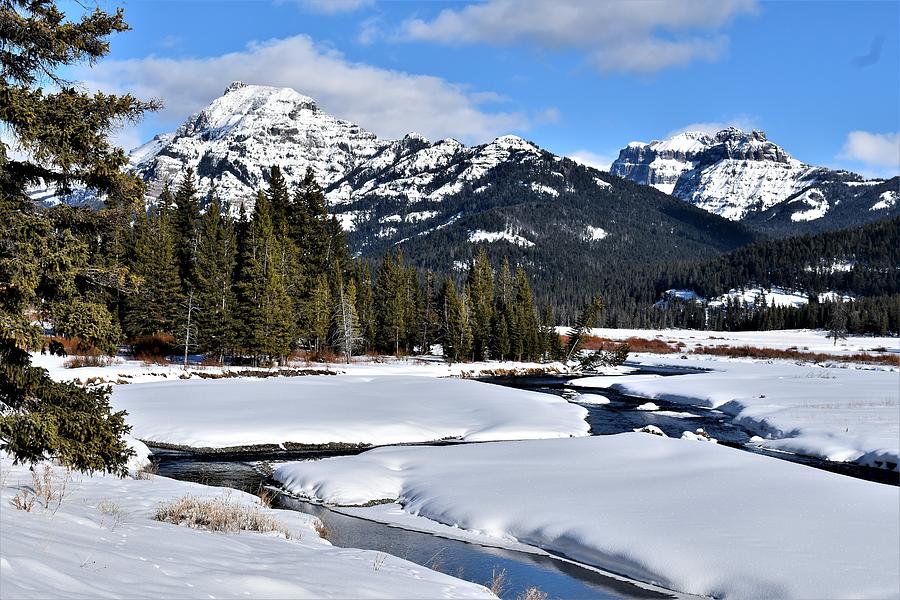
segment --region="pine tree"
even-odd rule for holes
[[[246,247],[242,252],[242,263],[238,291],[240,317],[246,322],[248,339],[244,340],[245,347],[258,359],[262,357],[275,359],[286,356],[290,349],[293,326],[291,303],[285,289],[285,283],[277,267],[281,249],[275,235],[267,199],[264,193],[259,192],[247,235]]]
[[[493,272],[485,250],[482,246],[478,252],[473,262],[467,286],[471,303],[473,343],[473,355],[475,360],[484,360],[490,344],[491,325],[494,314],[494,287]]]
[[[182,290],[186,292],[191,288],[195,287],[195,261],[198,238],[198,228],[200,213],[199,204],[193,171],[190,167],[183,172],[181,181],[174,195],[174,209],[172,219],[172,223],[175,240],[176,255]]]
[[[516,269],[515,282],[515,311],[516,319],[515,326],[518,330],[519,342],[516,348],[517,354],[517,360],[527,360],[539,358],[539,329],[534,307],[533,298],[527,276],[524,270],[521,266]]]
[[[279,237],[288,233],[288,219],[290,211],[290,196],[286,182],[278,166],[274,165],[270,168],[269,181],[269,186],[265,192],[271,209],[273,226]]]
[[[511,350],[511,346],[509,326],[505,315],[500,315],[499,320],[496,322],[494,340],[495,340],[495,353],[497,358],[502,361],[507,359]]]
[[[541,326],[542,353],[546,359],[553,360],[558,360],[561,358],[562,348],[559,336],[555,328],[555,320],[550,302],[546,302],[542,311]]]
[[[430,348],[440,327],[440,322],[438,310],[438,290],[436,286],[435,277],[434,273],[430,270],[426,272],[424,289],[422,295],[422,310],[420,330],[421,330],[421,341],[420,343],[423,353],[429,353]]]
[[[304,267],[300,274],[299,293],[303,296],[308,296],[316,282],[317,275],[328,270],[329,260],[330,241],[326,227],[327,217],[324,193],[318,184],[311,169],[307,169],[304,179],[298,184],[292,201],[288,220],[290,236],[298,248],[300,264]]]
[[[277,254],[272,258],[273,265],[290,301],[287,307],[291,315],[292,323],[288,334],[292,340],[296,339],[303,326],[303,315],[302,306],[306,289],[302,270],[300,249],[291,235],[290,216],[291,207],[290,198],[286,183],[278,167],[273,165],[270,174],[270,184],[265,193],[272,217],[272,228],[277,244]]]
[[[515,292],[513,279],[508,258],[504,255],[501,265],[498,277],[497,302],[499,311],[506,311],[510,309],[514,302]]]
[[[372,290],[372,284],[369,263],[364,261],[359,268],[357,278],[358,282],[357,289],[357,311],[359,318],[362,342],[364,347],[364,351],[367,351],[375,346],[375,335],[376,325],[374,301]]]
[[[827,338],[832,338],[835,346],[839,339],[846,339],[847,335],[847,318],[845,308],[840,299],[831,303],[831,316],[829,322]]]
[[[130,337],[160,333],[175,334],[178,325],[182,295],[174,240],[169,213],[165,208],[166,192],[161,195],[156,210],[139,215],[135,227],[135,237],[134,262],[131,268],[138,280],[136,291],[127,299],[126,326]]]
[[[441,292],[441,306],[442,334],[441,339],[445,358],[451,362],[465,360],[471,351],[472,337],[469,314],[464,295],[459,294],[453,281],[448,277],[444,282]]]
[[[331,324],[332,306],[330,287],[326,274],[320,274],[317,278],[311,299],[307,305],[308,317],[307,315],[308,331],[307,336],[315,352],[321,352],[327,344]]]
[[[25,191],[41,179],[64,193],[80,183],[97,192],[133,200],[143,196],[143,185],[124,170],[127,160],[123,151],[110,145],[107,135],[120,120],[135,120],[154,106],[129,96],[90,95],[58,77],[57,70],[84,62],[93,63],[108,53],[107,36],[127,30],[121,10],[112,16],[98,9],[80,19],[66,18],[51,1],[6,0],[0,6],[4,52],[0,52],[1,92],[0,119],[15,144],[26,151],[24,159],[8,155],[7,143],[0,143],[0,284],[0,447],[17,461],[34,462],[50,458],[80,470],[125,474],[127,461],[131,453],[122,437],[131,429],[124,423],[125,412],[111,412],[108,387],[88,390],[73,384],[54,382],[45,370],[31,366],[28,350],[39,346],[41,330],[31,323],[29,311],[71,297],[77,275],[86,273],[85,248],[60,231],[54,229],[46,216],[37,212]],[[59,91],[46,94],[40,86],[49,78]]]
[[[201,220],[199,240],[197,252],[197,303],[200,309],[197,315],[197,342],[201,352],[218,357],[220,364],[224,364],[225,353],[233,346],[231,325],[234,317],[235,298],[232,278],[235,270],[236,240],[231,221],[227,216],[222,214],[222,208],[217,196],[213,195]]]
[[[405,278],[406,271],[403,262],[402,254],[398,253],[395,261],[391,254],[386,255],[378,274],[375,285],[374,299],[375,303],[377,348],[381,351],[393,353],[399,355],[401,338],[406,334],[406,312],[407,306]]]

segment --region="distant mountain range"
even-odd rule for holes
[[[518,136],[503,136],[485,144],[470,147],[450,138],[433,142],[413,132],[398,140],[383,140],[357,125],[326,114],[312,99],[292,89],[232,83],[214,102],[186,120],[176,131],[160,135],[129,153],[131,168],[148,182],[149,197],[155,198],[165,184],[176,185],[186,167],[194,168],[201,193],[212,190],[236,212],[242,203],[250,210],[257,191],[267,185],[269,167],[278,165],[290,185],[311,169],[324,189],[329,206],[346,230],[352,251],[361,256],[378,257],[393,248],[401,248],[411,262],[443,272],[463,271],[478,245],[484,245],[495,260],[503,256],[528,267],[540,295],[574,303],[588,293],[632,281],[650,268],[673,262],[710,258],[756,239],[761,232],[782,235],[855,224],[898,214],[897,182],[867,181],[854,174],[802,165],[759,132],[747,134],[730,128],[712,136],[687,132],[664,142],[628,145],[608,174],[553,154]],[[52,203],[52,190],[36,190],[36,197]],[[81,202],[91,200],[82,194],[73,198]]]
[[[621,150],[618,157],[611,165],[611,173],[642,184],[649,185],[710,212],[732,220],[741,220],[764,232],[785,235],[827,230],[870,222],[900,214],[897,191],[900,180],[869,180],[850,172],[807,165],[794,158],[760,131],[745,132],[729,127],[713,135],[690,131],[681,133],[663,141],[633,142]]]

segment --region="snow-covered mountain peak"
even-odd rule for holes
[[[244,122],[250,120],[274,125],[280,122],[307,120],[320,111],[313,99],[303,95],[290,88],[280,88],[268,86],[251,85],[235,82],[229,86],[225,93],[184,123],[176,133],[182,135],[203,134],[207,139],[221,137],[234,128],[252,128],[255,123]],[[310,114],[303,115],[304,111]]]
[[[793,158],[782,148],[767,138],[765,132],[758,130],[747,132],[730,126],[711,135],[697,131],[682,132],[668,139],[647,144],[630,144],[621,151],[610,172],[634,181],[650,185],[726,218],[740,220],[751,212],[768,209],[815,182],[808,180],[814,169]]]
[[[486,145],[489,146],[508,151],[535,151],[539,149],[535,144],[516,135],[505,135],[496,138],[490,143]]]
[[[649,143],[633,142],[622,149],[609,170],[613,174],[654,187],[715,214],[734,220],[766,221],[780,220],[785,227],[800,223],[814,227],[826,221],[856,224],[859,211],[853,208],[866,202],[877,206],[878,214],[888,215],[894,208],[876,203],[870,192],[883,182],[867,181],[853,173],[812,166],[797,160],[760,130],[746,131],[730,126],[711,135],[696,131],[682,132],[668,139]]]
[[[246,86],[246,84],[239,80],[235,80],[227,87],[223,93],[223,95],[235,90],[240,89]]]
[[[313,99],[290,88],[246,84],[234,81],[220,97],[189,118],[173,133],[160,135],[132,152],[130,156],[134,169],[149,182],[150,196],[157,194],[165,183],[177,181],[186,166],[195,169],[201,194],[213,186],[233,207],[250,197],[264,184],[271,165],[279,165],[288,183],[299,181],[310,167],[322,185],[327,185],[342,177],[389,144],[355,124],[338,119],[322,111]]]

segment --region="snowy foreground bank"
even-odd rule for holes
[[[634,433],[569,440],[541,440],[444,447],[379,448],[356,456],[284,464],[274,474],[290,492],[331,503],[360,504],[374,500],[397,500],[408,513],[490,537],[501,543],[522,542],[630,577],[688,593],[730,598],[827,598],[850,597],[887,598],[900,596],[900,521],[898,488],[859,480],[712,444]]]
[[[177,481],[161,477],[141,480],[74,474],[57,511],[55,500],[47,511],[38,502],[30,512],[16,509],[11,502],[22,488],[33,485],[31,475],[26,466],[15,466],[4,456],[0,458],[0,588],[1,598],[221,598],[225,597],[272,598],[493,598],[486,588],[459,580],[395,557],[364,550],[334,548],[314,531],[315,518],[295,511],[259,509],[275,518],[290,531],[291,539],[272,533],[217,533],[156,521],[153,517],[158,505],[189,495],[200,498],[216,497],[247,505],[258,505],[258,498],[242,492]],[[61,488],[65,471],[56,468],[52,477],[55,487]]]
[[[838,461],[847,461],[897,471],[900,460],[900,371],[886,368],[823,367],[812,363],[798,364],[786,361],[708,360],[644,360],[643,363],[710,369],[709,372],[668,377],[629,376],[584,378],[572,381],[578,386],[603,388],[611,387],[629,395],[716,408],[732,416],[734,420],[763,438],[759,443],[766,447]]]
[[[128,410],[127,422],[134,427],[132,434],[141,440],[202,448],[217,448],[286,443],[311,444],[343,443],[379,445],[397,443],[427,442],[449,438],[474,441],[569,437],[587,435],[590,426],[584,420],[587,410],[553,395],[511,389],[467,380],[401,376],[309,376],[290,378],[203,380],[187,380],[116,386],[111,399],[116,410]]]

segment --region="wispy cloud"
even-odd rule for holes
[[[623,1],[619,0],[556,0],[552,3],[541,0],[490,0],[456,9],[444,9],[432,20],[410,19],[401,28],[400,38],[453,45],[473,43],[504,45],[520,43],[536,45],[551,50],[577,49],[584,52],[589,63],[602,72],[616,71],[650,73],[700,60],[713,61],[727,49],[728,39],[718,31],[738,15],[756,12],[756,0],[698,0],[679,2],[664,2],[660,0]]]
[[[598,169],[602,171],[608,171],[613,161],[617,157],[606,154],[600,154],[585,150],[579,150],[568,155],[568,157],[580,164]]]
[[[292,0],[308,11],[324,14],[335,14],[355,11],[361,8],[373,5],[375,0]],[[286,0],[277,0],[278,4]]]
[[[748,132],[758,127],[754,118],[745,115],[741,115],[733,118],[720,121],[698,122],[689,124],[671,131],[666,134],[667,138],[689,131],[694,131],[712,135],[726,128],[733,127]]]
[[[484,142],[504,133],[528,131],[530,120],[522,111],[504,111],[502,97],[490,91],[480,91],[436,77],[386,69],[349,60],[336,50],[318,45],[308,36],[298,36],[248,44],[245,50],[212,57],[176,59],[155,57],[125,60],[107,60],[78,74],[88,88],[117,92],[130,91],[139,97],[164,99],[165,107],[157,117],[168,129],[173,127],[220,95],[231,81],[238,79],[248,83],[291,87],[314,98],[323,109],[337,116],[354,122],[384,137],[397,138],[409,131],[417,131],[433,139],[455,137],[467,143]]]
[[[846,161],[852,161],[858,163],[864,173],[885,177],[897,175],[900,171],[900,132],[876,133],[856,130],[848,133],[845,143],[837,158]]]

